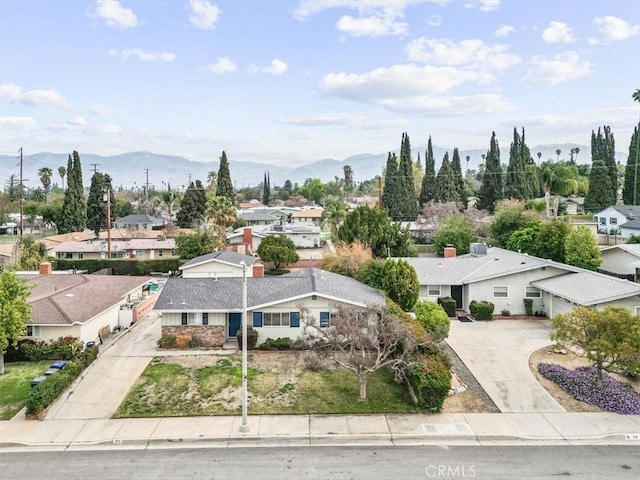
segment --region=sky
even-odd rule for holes
[[[293,166],[326,158],[343,159],[355,154],[399,151],[402,132],[407,132],[413,145],[425,145],[429,135],[440,148],[488,149],[491,132],[495,131],[503,154],[507,154],[514,127],[525,128],[529,146],[559,143],[589,144],[591,130],[609,124],[617,140],[617,150],[626,150],[640,115],[640,104],[630,99],[640,84],[640,1],[411,0],[144,0],[0,0],[0,154],[15,154],[21,146],[26,154],[44,152],[113,155],[135,150],[182,156],[193,161],[217,161],[224,149],[230,161],[251,161]]]

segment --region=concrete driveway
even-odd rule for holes
[[[457,321],[452,321],[448,343],[470,370],[501,412],[531,413],[536,412],[564,412],[565,410],[539,383],[529,369],[528,360],[533,352],[552,343],[549,337],[550,329],[548,322],[540,320],[499,320],[501,321],[464,323]]]
[[[160,318],[157,314],[151,313],[110,343],[102,347],[102,351],[96,360],[73,385],[67,394],[60,397],[52,406],[46,416],[47,420],[93,419],[110,418],[115,412],[132,386],[157,352],[157,342],[161,334]]]

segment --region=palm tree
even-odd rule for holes
[[[219,196],[212,196],[207,199],[205,214],[207,217],[207,223],[210,219],[215,225],[218,232],[218,247],[223,249],[226,244],[226,234],[228,227],[232,225],[237,219],[237,211],[231,200],[227,197]]]
[[[67,174],[66,167],[62,166],[58,167],[58,173],[61,178],[62,182],[62,188],[64,191],[64,178],[66,175]]]
[[[347,212],[347,207],[343,199],[337,198],[328,201],[322,214],[322,218],[323,224],[329,224],[331,229],[331,234],[332,238],[336,238],[338,229],[343,220],[346,218]]]
[[[38,174],[39,177],[44,189],[44,203],[47,204],[47,193],[50,187],[51,183],[52,170],[47,167],[43,167],[39,169]]]
[[[546,161],[541,166],[539,172],[540,183],[542,184],[545,198],[546,218],[550,218],[550,201],[552,193],[556,195],[554,202],[554,216],[557,216],[557,205],[559,201],[558,195],[565,195],[576,192],[579,187],[579,183],[577,179],[577,169],[569,165],[561,164]]]
[[[171,190],[161,192],[162,200],[166,206],[168,215],[169,222],[171,222],[172,216],[172,208],[175,203],[181,198],[178,192]]]
[[[218,175],[216,171],[209,171],[207,175],[208,189],[215,195],[217,187],[217,175]]]
[[[557,157],[557,161],[559,161],[559,157],[561,153],[561,150],[560,149],[556,149],[555,154],[556,152]]]
[[[575,160],[577,164],[577,158],[580,151],[580,148],[579,147],[575,147],[574,151],[575,153]]]
[[[541,152],[537,152],[538,162],[540,164],[542,154]]]
[[[632,95],[633,100],[637,102],[640,102],[640,89],[636,89],[636,90]]]
[[[469,172],[469,165],[470,157],[468,154],[465,159],[466,159],[466,174],[470,173]]]

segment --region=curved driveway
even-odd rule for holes
[[[530,370],[528,361],[531,354],[540,348],[553,344],[549,338],[550,329],[547,321],[539,320],[500,320],[498,321],[464,323],[457,321],[452,321],[449,337],[446,342],[453,348],[494,402],[501,412],[533,413],[554,412],[566,411],[539,383]]]

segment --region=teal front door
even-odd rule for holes
[[[228,338],[235,338],[237,331],[242,328],[242,313],[228,313]]]

